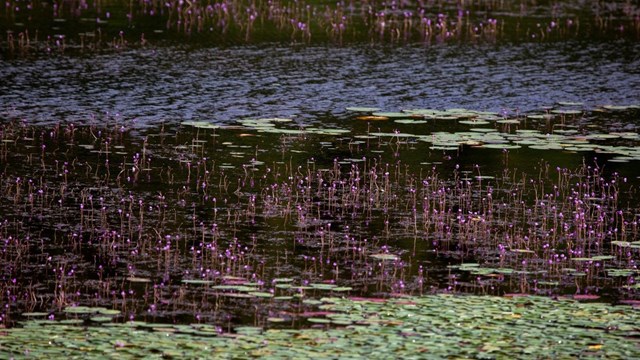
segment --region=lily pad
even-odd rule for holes
[[[377,254],[373,254],[369,256],[379,260],[385,260],[394,261],[399,259],[399,257],[397,255],[384,253],[381,253]]]
[[[21,314],[21,316],[28,317],[45,317],[51,314],[47,313],[48,312],[25,312]]]
[[[215,282],[211,280],[195,279],[184,279],[183,278],[182,283],[188,284],[201,285],[207,285],[215,283]]]
[[[92,307],[80,306],[76,306],[74,307],[68,307],[63,310],[65,313],[74,314],[93,314],[98,313],[101,311],[105,311],[108,309],[101,307]]]
[[[206,121],[185,121],[181,124],[185,126],[190,126],[202,129],[216,129],[220,127],[219,125]]]
[[[256,297],[263,298],[270,298],[274,297],[274,294],[267,292],[249,292],[248,294]]]
[[[331,297],[321,302],[325,310],[301,316],[303,328],[282,328],[290,321],[288,316],[268,316],[263,321],[279,328],[265,329],[259,326],[237,326],[229,334],[214,326],[201,324],[179,325],[148,323],[134,327],[111,322],[84,326],[81,320],[77,325],[28,320],[17,327],[3,329],[1,354],[7,358],[24,356],[25,349],[29,349],[29,357],[46,358],[122,357],[142,358],[154,353],[167,357],[207,358],[211,357],[330,358],[361,358],[365,357],[396,358],[432,357],[437,358],[517,358],[526,357],[573,358],[593,354],[607,358],[639,358],[640,351],[635,340],[640,315],[634,308],[638,300],[622,300],[623,306],[614,306],[585,300],[599,300],[594,294],[579,294],[559,300],[526,294],[509,294],[505,297],[440,294],[418,297],[354,299]]]
[[[390,118],[408,118],[412,117],[412,114],[401,112],[373,112],[372,115],[374,116]]]
[[[357,120],[368,121],[384,121],[389,120],[389,117],[381,116],[369,115],[367,116],[359,116],[356,118]]]

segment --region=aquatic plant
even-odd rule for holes
[[[461,2],[454,1],[421,2],[414,4],[392,1],[361,1],[346,3],[324,4],[313,1],[225,0],[204,3],[196,1],[109,1],[97,3],[78,3],[64,0],[53,3],[26,3],[12,0],[7,2],[0,13],[7,23],[0,30],[7,33],[2,46],[11,51],[27,52],[36,48],[49,52],[64,51],[71,46],[86,50],[96,50],[102,48],[122,49],[132,45],[145,46],[154,41],[176,34],[209,42],[247,42],[271,40],[302,42],[361,40],[392,42],[418,41],[426,43],[497,41],[503,39],[522,41],[543,41],[602,36],[637,39],[640,34],[640,19],[636,5],[620,2],[598,3],[592,6],[578,2],[564,1],[551,6],[534,2],[488,1]]]
[[[120,323],[109,321],[109,317],[92,317],[75,321],[28,320],[11,329],[5,329],[0,341],[0,352],[4,357],[117,356],[121,358],[135,358],[152,354],[165,357],[302,357],[368,357],[372,358],[405,357],[448,357],[455,356],[492,358],[509,357],[581,357],[634,358],[639,355],[638,344],[634,337],[637,332],[638,311],[630,306],[608,306],[600,304],[586,304],[565,300],[559,301],[541,297],[515,297],[511,298],[438,295],[392,299],[354,299],[327,297],[318,301],[320,310],[306,320],[315,327],[307,329],[288,329],[276,327],[249,326],[237,327],[230,333],[209,324],[174,325],[129,321]],[[69,308],[70,312],[93,314],[103,310],[88,308]]]
[[[571,168],[532,161],[533,171],[519,171],[511,167],[521,151],[567,151],[592,141],[589,151],[601,149],[616,153],[639,139],[630,132],[604,137],[593,134],[611,134],[597,116],[610,116],[612,111],[637,111],[632,106],[624,110],[608,109],[585,115],[551,114],[538,119],[532,114],[520,114],[511,129],[497,122],[511,117],[464,110],[407,110],[413,121],[420,117],[429,123],[414,125],[415,134],[389,130],[405,125],[387,111],[390,120],[373,124],[354,120],[371,109],[356,109],[337,124],[303,127],[287,118],[239,119],[240,126],[224,126],[192,121],[143,131],[126,129],[118,118],[105,125],[57,124],[53,126],[27,125],[20,120],[2,123],[0,155],[3,216],[0,231],[3,247],[2,300],[9,305],[2,315],[5,324],[13,324],[25,312],[57,313],[68,306],[101,306],[120,311],[125,318],[183,322],[206,321],[229,325],[251,320],[262,324],[283,309],[312,307],[307,301],[322,294],[384,296],[438,292],[491,294],[520,293],[633,300],[638,296],[635,281],[638,254],[635,180],[593,159]],[[459,157],[478,152],[497,158],[496,168],[470,163],[456,164]],[[438,127],[475,127],[480,120],[488,122],[477,131],[443,134]],[[583,121],[589,115],[591,126],[557,134],[545,133]],[[538,140],[561,143],[546,150],[537,150]],[[241,309],[253,308],[251,316]],[[421,154],[416,163],[411,154]]]

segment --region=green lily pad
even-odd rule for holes
[[[288,320],[284,318],[274,317],[270,317],[266,319],[268,320],[266,321],[276,323],[282,323],[287,321]]]
[[[379,260],[385,260],[394,261],[399,259],[399,257],[397,255],[384,253],[380,253],[378,254],[373,254],[369,255],[369,256]]]
[[[500,149],[505,150],[518,149],[522,147],[520,145],[500,144],[485,144],[480,146],[481,148],[494,149]]]
[[[99,311],[104,311],[108,309],[101,307],[99,307],[74,306],[76,307],[68,307],[63,310],[63,312],[71,314],[93,314],[101,312]]]
[[[331,284],[317,283],[313,283],[308,285],[312,287],[312,288],[322,290],[330,290],[337,287],[337,285]]]
[[[583,113],[583,111],[571,109],[555,109],[550,112],[554,114],[565,115],[578,115]]]
[[[613,245],[621,247],[627,247],[631,246],[631,243],[627,241],[613,241],[612,240],[611,245]]]
[[[196,128],[207,129],[216,129],[220,127],[221,126],[205,121],[186,121],[182,122],[182,125],[196,127]]]
[[[529,119],[538,120],[548,120],[553,119],[553,115],[547,114],[530,114],[532,115],[527,115],[528,120]]]
[[[373,116],[377,116],[389,118],[398,118],[396,119],[404,118],[408,118],[412,116],[412,114],[401,112],[373,112],[372,114]]]
[[[427,122],[428,121],[424,120],[406,119],[398,119],[393,121],[396,123],[401,124],[417,125],[420,124],[426,124]]]
[[[291,278],[276,278],[272,280],[277,283],[287,283],[292,282],[295,280]]]
[[[459,124],[471,125],[475,126],[484,125],[490,124],[490,122],[486,120],[476,119],[472,119],[474,120],[463,120],[459,121]]]
[[[112,309],[101,309],[97,311],[97,314],[108,315],[120,315],[121,313],[121,311],[120,310]]]
[[[220,290],[227,290],[243,292],[255,292],[256,288],[251,286],[247,286],[249,285],[245,283],[242,285],[220,285],[212,286],[211,289]]]
[[[201,285],[207,285],[212,284],[215,282],[211,280],[195,279],[184,279],[183,278],[182,283],[188,284]]]
[[[207,358],[211,357],[324,358],[360,358],[373,356],[383,358],[458,358],[513,358],[530,357],[573,358],[587,355],[608,358],[639,358],[640,351],[635,340],[640,314],[632,306],[636,300],[625,300],[623,307],[582,300],[597,300],[597,295],[579,294],[559,300],[525,294],[512,294],[506,297],[438,294],[418,297],[354,299],[335,297],[323,299],[324,310],[299,317],[306,320],[292,328],[285,328],[290,320],[283,316],[268,316],[263,321],[279,328],[266,329],[256,326],[239,326],[229,333],[219,333],[219,327],[207,324],[175,325],[146,323],[137,327],[110,322],[93,327],[29,320],[16,327],[3,329],[1,355],[8,358],[25,356],[25,349],[29,350],[28,355],[37,358],[100,358],[123,357],[140,358],[155,354],[170,357]]]
[[[353,290],[353,288],[351,287],[336,287],[331,289],[331,290],[337,292],[345,292]]]
[[[627,110],[631,108],[635,108],[635,106],[616,105],[604,105],[601,107],[607,110],[618,111],[620,111]]]
[[[263,298],[270,298],[274,297],[274,294],[267,292],[257,292],[253,291],[255,292],[249,292],[248,294],[256,297]]]
[[[47,316],[50,314],[46,312],[25,312],[21,314],[21,316],[28,317],[42,317]]]

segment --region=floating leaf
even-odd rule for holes
[[[230,290],[244,292],[251,292],[256,291],[256,287],[249,286],[245,283],[242,284],[244,285],[220,285],[212,286],[211,289],[220,290]]]
[[[106,315],[120,315],[121,313],[121,311],[120,310],[112,309],[100,309],[96,312],[99,314]]]
[[[427,122],[428,121],[424,120],[406,119],[398,119],[393,121],[396,123],[401,124],[408,124],[413,125],[422,124],[426,124]]]
[[[317,283],[313,283],[308,285],[312,287],[312,288],[322,290],[330,290],[337,287],[337,285],[331,284]]]
[[[377,116],[372,115],[368,116],[359,116],[356,118],[357,120],[368,121],[382,121],[389,120],[389,117],[381,116]]]
[[[638,336],[637,325],[640,320],[640,313],[630,307],[552,299],[524,294],[508,294],[504,297],[440,294],[396,299],[323,298],[322,306],[332,310],[303,313],[299,317],[308,319],[302,324],[312,328],[281,328],[289,321],[287,316],[268,316],[264,320],[279,328],[265,329],[255,326],[238,326],[230,333],[220,333],[219,327],[203,324],[181,325],[154,323],[121,324],[109,322],[87,327],[79,320],[73,325],[47,321],[26,321],[15,327],[3,329],[1,354],[7,358],[24,356],[27,348],[30,357],[43,358],[125,357],[142,358],[154,353],[169,357],[207,358],[214,357],[244,358],[248,356],[279,358],[363,358],[375,354],[381,358],[407,358],[416,357],[453,358],[462,356],[470,358],[497,357],[511,358],[528,357],[569,358],[591,356],[610,358],[639,358],[640,350],[633,339]],[[637,300],[621,300],[625,305],[637,306]],[[136,328],[153,330],[140,331]]]
[[[518,149],[522,147],[520,145],[500,144],[485,144],[479,147],[482,147],[480,148],[497,149],[507,150]]]
[[[277,323],[282,323],[286,321],[288,321],[284,318],[274,317],[270,317],[266,319],[268,320],[266,321]]]
[[[635,108],[635,106],[616,105],[605,105],[601,107],[607,110],[618,111],[620,111],[627,110],[631,108]]]
[[[249,292],[248,294],[256,297],[265,298],[271,298],[275,296],[271,293],[265,292]]]
[[[409,118],[415,115],[412,115],[414,114],[399,112],[373,112],[372,114],[373,116],[391,118]]]
[[[530,114],[532,115],[527,115],[528,120],[529,119],[538,120],[548,120],[553,119],[553,115],[547,114]]]
[[[206,129],[216,129],[220,127],[221,126],[205,121],[185,121],[181,123],[183,124],[182,125],[188,126],[192,126],[197,128]]]
[[[473,120],[463,120],[459,121],[460,124],[471,125],[476,125],[474,126],[490,124],[490,122],[485,120],[475,119]]]
[[[46,312],[25,312],[21,314],[21,316],[28,317],[42,317],[47,316],[50,314]]]
[[[353,290],[353,288],[351,287],[336,287],[331,289],[331,290],[337,292],[344,292]]]
[[[567,115],[578,115],[583,113],[583,112],[579,110],[569,109],[555,109],[550,112],[554,114]]]
[[[183,278],[182,283],[188,284],[201,285],[207,285],[212,284],[215,282],[211,280],[195,279],[184,279]]]
[[[74,306],[76,307],[68,307],[63,310],[65,313],[76,314],[92,314],[97,313],[108,309],[102,307],[98,307]]]
[[[387,260],[394,261],[399,259],[399,257],[397,255],[384,253],[381,253],[377,254],[373,254],[369,256],[380,260]]]

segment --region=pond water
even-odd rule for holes
[[[640,44],[621,41],[601,43],[572,41],[560,43],[533,43],[505,46],[488,45],[410,46],[397,47],[360,44],[340,46],[294,46],[270,45],[203,48],[168,47],[133,50],[94,56],[66,57],[57,56],[35,59],[6,61],[1,68],[0,102],[4,110],[13,116],[28,118],[30,123],[65,121],[86,123],[107,113],[142,126],[186,120],[202,120],[224,125],[243,117],[291,117],[303,124],[312,123],[322,114],[343,115],[347,106],[374,106],[390,111],[415,108],[464,108],[511,113],[538,110],[560,101],[583,102],[587,108],[599,105],[637,103],[640,84]]]
[[[287,326],[310,326],[301,314],[313,312],[323,296],[388,297],[434,293],[533,294],[617,303],[640,300],[636,280],[640,246],[638,232],[640,168],[640,53],[633,7],[599,25],[600,32],[573,29],[566,20],[584,15],[583,2],[567,2],[554,16],[537,18],[536,11],[553,11],[542,4],[520,21],[518,36],[487,36],[472,41],[465,34],[395,37],[385,32],[366,37],[329,32],[312,42],[300,24],[292,35],[273,24],[249,38],[235,28],[230,42],[195,34],[193,39],[168,25],[160,33],[157,19],[142,18],[137,28],[115,22],[126,7],[113,6],[110,25],[97,24],[117,40],[87,49],[74,35],[81,29],[85,41],[88,21],[68,16],[45,17],[49,39],[23,49],[7,39],[0,62],[0,222],[3,323],[11,325],[29,311],[62,318],[70,306],[98,306],[121,310],[118,319],[178,323],[207,322],[230,327],[241,324],[282,327],[266,319],[287,317]],[[488,27],[502,13],[480,7],[474,19]],[[14,35],[30,26],[18,15],[2,25]],[[552,39],[543,41],[524,28],[542,22]],[[128,44],[116,34],[124,28],[130,43],[146,30],[148,43]],[[504,10],[507,29],[517,18],[510,7]],[[600,24],[591,13],[581,29]],[[444,12],[459,10],[447,2],[439,2]],[[355,29],[369,29],[365,15]],[[554,36],[559,19],[567,26]],[[271,34],[278,42],[256,41]],[[321,24],[307,22],[315,32]],[[622,30],[610,24],[624,22]]]

